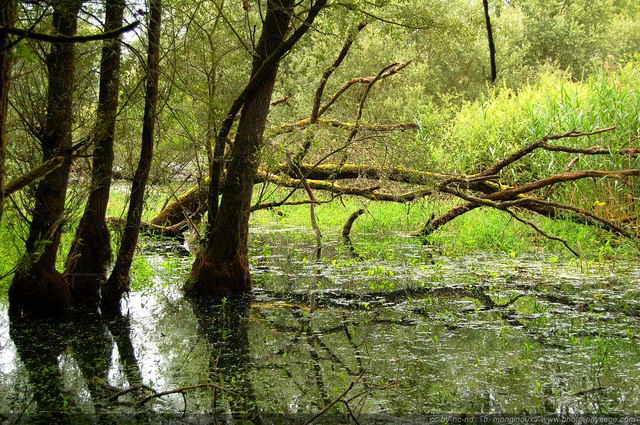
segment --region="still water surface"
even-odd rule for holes
[[[0,412],[8,413],[7,422],[31,422],[61,412],[82,413],[81,420],[124,413],[117,422],[154,422],[165,413],[204,424],[216,414],[228,422],[232,418],[303,423],[329,406],[328,413],[356,423],[372,417],[386,422],[396,418],[417,418],[431,414],[640,414],[640,267],[636,264],[569,262],[554,258],[470,257],[451,259],[432,252],[411,240],[399,241],[383,260],[356,258],[341,250],[338,242],[325,248],[326,259],[319,263],[304,258],[304,251],[312,255],[313,247],[285,232],[261,230],[253,240],[253,263],[256,291],[251,301],[224,300],[197,302],[185,299],[178,289],[192,260],[169,253],[147,253],[136,264],[136,288],[125,302],[122,317],[79,317],[67,322],[36,321],[8,322],[5,300],[0,313]],[[184,391],[161,395],[180,388]]]

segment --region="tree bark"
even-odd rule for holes
[[[100,306],[105,310],[118,310],[120,301],[123,294],[129,291],[129,274],[139,234],[143,207],[145,190],[152,163],[154,143],[154,133],[156,118],[156,109],[158,97],[158,81],[160,54],[160,41],[162,6],[161,0],[150,0],[150,17],[146,93],[140,160],[132,184],[127,221],[114,268],[104,287],[103,296]]]
[[[9,99],[8,95],[10,87],[11,78],[12,56],[12,51],[10,47],[11,40],[8,34],[0,34],[0,223],[2,218],[5,194],[6,172],[6,160],[7,148],[6,125]],[[3,0],[3,4],[0,7],[0,28],[4,28],[13,26],[17,13],[17,0]]]
[[[39,184],[35,192],[35,205],[26,244],[26,254],[21,266],[17,271],[9,291],[10,309],[11,314],[50,316],[64,314],[70,307],[70,297],[68,285],[63,275],[56,270],[56,260],[61,234],[70,167],[72,162],[73,91],[75,68],[75,49],[73,44],[53,44],[47,58],[47,65],[49,78],[47,112],[45,127],[41,141],[43,163],[57,156],[63,157],[62,164],[48,174]],[[77,15],[82,1],[61,0],[54,3],[53,24],[56,34],[72,36],[77,32]]]
[[[497,77],[496,55],[496,51],[493,36],[493,32],[490,18],[488,0],[483,0],[483,4],[487,34],[490,58],[491,74],[491,82],[494,83]]]
[[[210,217],[214,220],[209,225],[205,246],[198,254],[192,268],[191,275],[184,288],[188,295],[225,296],[250,292],[252,288],[248,256],[248,223],[251,206],[252,190],[259,163],[259,153],[280,58],[271,62],[267,71],[263,71],[256,89],[247,94],[241,115],[222,194],[222,201],[215,215],[211,215],[214,205],[210,205]],[[267,12],[253,62],[252,77],[256,76],[267,59],[281,48],[290,25],[294,4],[293,0],[269,0]],[[216,180],[212,175],[212,186]]]
[[[197,183],[181,195],[176,197],[175,200],[162,209],[148,224],[157,226],[172,226],[185,221],[186,217],[197,214],[197,219],[206,209],[207,187],[207,181]]]
[[[98,306],[100,299],[100,288],[107,279],[107,270],[112,257],[109,231],[106,222],[106,213],[111,184],[114,155],[114,137],[118,104],[121,45],[118,39],[109,39],[104,42],[102,50],[99,99],[94,134],[93,162],[90,193],[75,238],[68,255],[66,273],[74,301],[77,306],[87,307]],[[122,26],[125,3],[123,0],[106,0],[105,5],[106,10],[105,31],[109,32]]]

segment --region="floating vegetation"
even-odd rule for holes
[[[531,415],[640,413],[640,345],[640,302],[637,285],[638,265],[618,264],[605,267],[573,261],[479,256],[446,258],[417,245],[402,245],[391,260],[349,258],[335,246],[332,256],[319,262],[303,258],[314,249],[313,240],[306,243],[281,232],[257,234],[254,245],[255,292],[250,302],[227,299],[206,303],[190,302],[180,294],[181,273],[189,269],[190,260],[151,251],[137,267],[135,290],[129,295],[122,317],[77,317],[63,323],[30,322],[9,323],[4,312],[0,315],[2,391],[0,410],[37,418],[55,412],[72,415],[122,415],[133,423],[132,415],[213,415],[218,417],[269,418],[276,423],[305,422],[317,415],[333,418],[387,421],[408,417],[417,423],[433,414],[522,414]]]

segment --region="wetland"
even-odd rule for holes
[[[121,316],[75,316],[67,321],[24,319],[10,323],[5,300],[0,317],[1,382],[0,411],[9,413],[7,423],[66,422],[133,423],[181,422],[202,423],[327,423],[422,423],[433,415],[624,415],[640,413],[640,350],[637,342],[640,331],[640,266],[632,262],[570,260],[551,256],[487,255],[445,256],[433,247],[397,235],[388,242],[388,252],[376,258],[355,256],[337,240],[327,240],[322,261],[308,260],[315,249],[312,238],[302,237],[300,229],[257,226],[252,229],[252,265],[255,289],[250,299],[192,300],[179,291],[192,260],[176,244],[147,240],[134,266],[133,289],[124,302]],[[352,246],[356,252],[367,250],[366,234]]]

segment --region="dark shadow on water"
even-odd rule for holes
[[[121,315],[107,317],[93,314],[78,314],[69,320],[59,321],[28,318],[10,319],[10,336],[14,343],[27,372],[32,395],[32,399],[24,404],[24,410],[19,415],[15,415],[11,423],[85,423],[89,417],[103,424],[120,423],[113,415],[115,404],[107,400],[114,390],[107,385],[109,371],[113,362],[112,355],[115,341],[118,348],[123,371],[131,385],[139,384],[141,380],[139,367],[136,360],[130,336],[131,331],[129,318]],[[61,364],[61,359],[68,354],[77,364],[82,376],[81,382],[74,382],[74,387],[79,388],[86,384],[94,413],[89,415],[77,403],[77,394],[69,394],[64,385],[63,368],[68,366]]]
[[[217,386],[211,388],[211,397],[212,409],[217,416],[245,420],[255,424],[263,423],[257,402],[255,392],[251,378],[250,346],[248,332],[249,311],[251,304],[251,297],[239,297],[237,298],[207,299],[190,299],[190,303],[198,322],[198,332],[205,337],[209,348],[209,382]]]
[[[59,367],[58,358],[62,355],[66,348],[70,331],[69,324],[64,322],[52,322],[41,319],[31,319],[12,319],[10,323],[10,335],[17,349],[19,355],[27,371],[33,398],[26,404],[24,413],[31,410],[42,416],[38,421],[31,423],[64,423],[65,397],[63,393],[63,378]]]
[[[107,327],[117,347],[121,365],[124,375],[131,386],[142,384],[142,378],[139,364],[137,359],[133,342],[131,338],[132,331],[131,324],[131,320],[129,316],[118,313],[116,314],[105,316]]]

